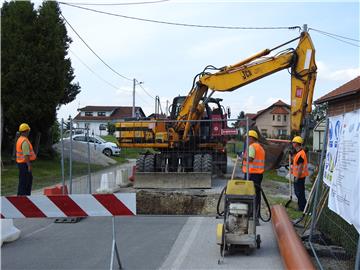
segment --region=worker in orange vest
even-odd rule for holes
[[[19,128],[20,135],[16,143],[16,161],[18,165],[19,171],[19,178],[18,191],[17,195],[31,195],[32,182],[33,178],[32,173],[32,166],[31,162],[36,159],[36,155],[33,149],[33,147],[28,138],[30,132],[30,128],[28,124],[22,123]]]
[[[249,140],[248,155],[246,149],[243,158],[243,165],[242,170],[245,174],[245,179],[247,179],[246,175],[247,173],[247,166],[249,170],[249,180],[253,181],[255,186],[256,196],[256,226],[260,225],[258,218],[259,218],[261,201],[261,193],[260,189],[264,171],[265,167],[265,152],[262,146],[258,142],[258,133],[254,130],[249,130],[248,134]],[[249,162],[247,165],[247,158],[248,157]]]
[[[309,175],[308,170],[308,166],[307,157],[304,149],[302,148],[303,140],[300,136],[295,136],[292,141],[292,145],[296,152],[293,158],[293,163],[291,169],[292,174],[294,177],[294,191],[296,196],[298,200],[298,210],[303,211],[305,207],[306,203],[305,192],[305,178]]]

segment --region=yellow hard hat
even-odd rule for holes
[[[299,136],[295,136],[292,141],[293,143],[297,143],[302,144],[303,143],[303,139]]]
[[[254,130],[249,130],[248,135],[248,136],[258,139],[258,135],[256,131]]]
[[[30,130],[30,126],[28,124],[24,123],[22,123],[19,127],[19,132],[21,132]]]

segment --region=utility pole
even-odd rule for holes
[[[135,117],[135,90],[136,84],[136,80],[134,77],[133,82],[133,98],[132,113],[132,117]]]
[[[166,100],[166,110],[165,115],[168,116],[169,110],[169,100]]]
[[[134,77],[133,82],[133,98],[132,113],[132,117],[135,117],[135,89],[137,84],[139,84],[139,85],[143,83],[144,82],[138,82]]]

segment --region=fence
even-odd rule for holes
[[[224,119],[218,118],[195,121],[179,121],[162,119],[154,120],[149,120],[127,121],[118,123],[115,134],[122,149],[139,149],[140,154],[137,165],[137,172],[190,172],[188,171],[202,172],[211,171],[216,169],[226,174],[227,152],[234,156],[239,152],[243,150],[239,141],[238,130],[231,126],[238,119]]]
[[[321,153],[319,173],[315,188],[315,195],[312,200],[311,218],[306,218],[304,222],[304,228],[302,231],[303,238],[307,240],[306,244],[312,252],[317,263],[320,269],[359,269],[359,261],[360,245],[358,244],[359,238],[359,234],[355,228],[338,215],[328,208],[328,201],[330,188],[323,181],[325,161],[325,151],[327,143],[327,135],[329,128],[327,124],[324,136],[324,145]]]
[[[132,167],[135,166],[135,161],[126,162],[125,158],[120,158],[127,156],[126,151],[119,157],[124,164],[120,165],[116,161],[104,154],[109,149],[112,147],[109,143],[105,143],[101,138],[89,134],[89,129],[71,129],[65,132],[63,131],[64,121],[62,120],[60,128],[61,132],[60,142],[55,146],[61,155],[61,180],[55,178],[53,184],[58,184],[59,182],[67,187],[67,191],[72,194],[110,193],[117,191],[122,187],[129,185],[129,178],[133,173]],[[71,127],[72,125],[72,119],[69,119]],[[76,162],[81,162],[81,164],[76,164]]]

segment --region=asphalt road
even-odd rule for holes
[[[275,238],[270,223],[262,224],[258,230],[262,238],[262,249],[256,250],[248,256],[242,253],[237,253],[226,256],[223,264],[218,266],[219,248],[216,244],[216,223],[221,222],[212,217],[156,216],[138,216],[134,217],[116,217],[116,239],[122,264],[125,269],[283,269]],[[75,224],[62,224],[54,223],[52,219],[30,219],[14,220],[14,225],[21,230],[21,238],[11,243],[4,243],[1,249],[1,269],[109,269],[112,239],[112,219],[108,218],[86,218]]]

